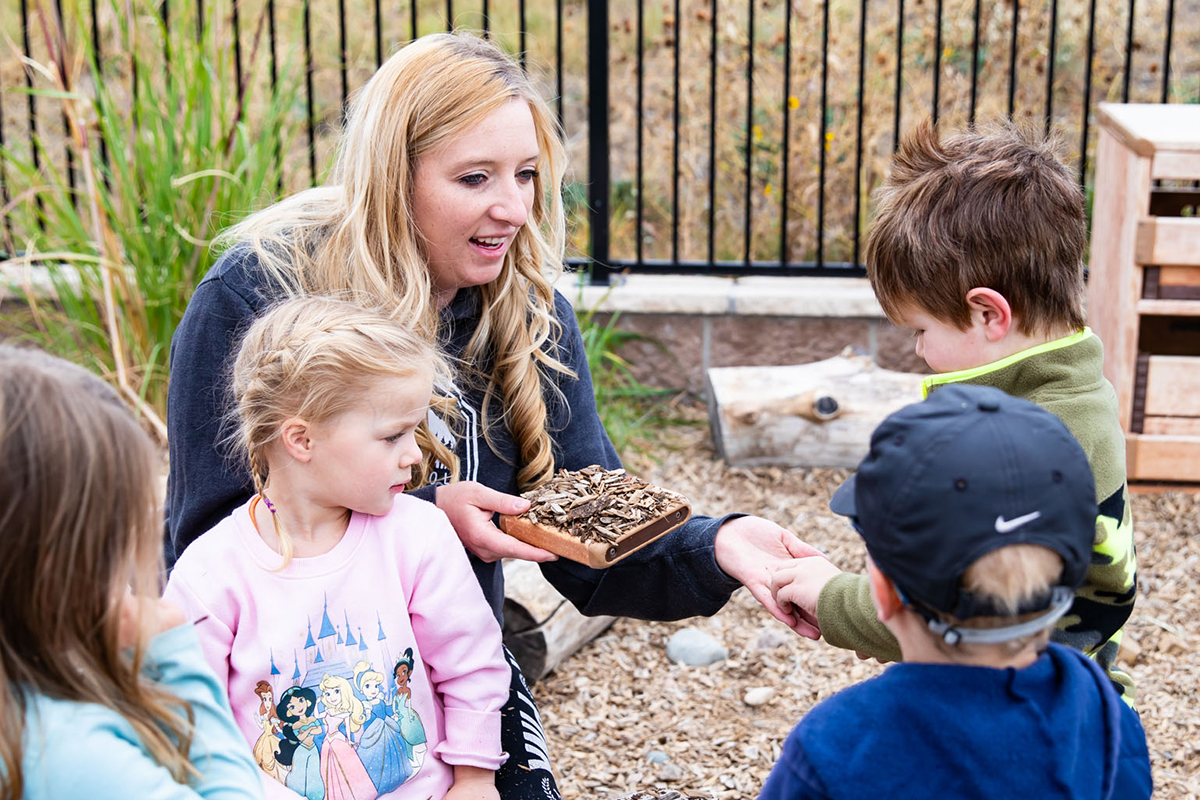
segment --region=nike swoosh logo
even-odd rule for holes
[[[1035,511],[1007,521],[1002,515],[997,517],[995,521],[995,530],[1001,534],[1009,533],[1026,524],[1041,517],[1040,511]]]

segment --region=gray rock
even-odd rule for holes
[[[763,628],[754,645],[755,649],[760,650],[768,650],[775,649],[784,645],[796,635],[785,631],[778,627]]]
[[[696,795],[686,795],[674,790],[660,788],[658,789],[642,790],[636,791],[632,794],[624,796],[616,800],[711,800],[711,795],[698,796]],[[682,769],[680,777],[675,780],[682,778]]]
[[[684,771],[680,766],[672,763],[666,763],[660,769],[657,776],[659,780],[666,781],[676,781],[681,780],[684,776]]]
[[[651,750],[646,757],[651,764],[661,764],[670,760],[670,756],[666,753],[660,750]]]
[[[703,666],[727,659],[729,654],[728,649],[715,639],[701,630],[689,627],[677,631],[668,642],[666,650],[667,657],[674,663],[681,663],[691,666]]]
[[[743,699],[744,705],[755,707],[763,705],[773,698],[776,690],[772,687],[755,687],[747,690]]]

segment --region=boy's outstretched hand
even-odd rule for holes
[[[794,559],[785,563],[775,570],[769,581],[771,595],[776,605],[782,609],[789,610],[797,616],[817,623],[817,603],[821,591],[830,579],[842,571],[825,558],[809,558]]]
[[[799,606],[782,607],[775,601],[771,589],[771,577],[781,567],[800,561],[816,561],[828,563],[824,554],[799,539],[781,526],[760,517],[744,516],[726,521],[719,529],[714,544],[714,554],[721,569],[747,587],[753,596],[774,616],[802,636],[816,640],[820,635],[815,616],[807,615]]]

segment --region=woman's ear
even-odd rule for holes
[[[284,421],[281,426],[279,443],[283,448],[294,460],[305,463],[312,459],[312,442],[309,423],[297,417],[293,417]]]
[[[996,342],[1004,338],[1011,328],[1013,321],[1011,307],[1005,297],[998,292],[989,288],[977,287],[970,290],[965,297],[970,313],[972,324],[981,326],[987,341]]]
[[[878,620],[885,622],[894,616],[902,609],[904,604],[896,590],[894,583],[881,572],[875,565],[873,561],[868,558],[867,569],[871,592],[876,605]]]

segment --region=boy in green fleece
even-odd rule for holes
[[[1054,144],[1011,126],[958,133],[942,138],[926,123],[905,140],[894,157],[891,174],[876,194],[876,217],[866,245],[867,273],[888,319],[915,332],[917,352],[937,374],[924,381],[925,394],[951,383],[989,385],[1037,404],[1057,415],[1081,444],[1093,469],[1099,507],[1091,566],[1069,612],[1058,623],[1052,640],[1074,647],[1095,658],[1108,673],[1125,701],[1133,705],[1133,680],[1115,665],[1123,626],[1130,615],[1136,591],[1136,563],[1125,470],[1125,447],[1114,390],[1102,374],[1102,343],[1084,324],[1082,258],[1087,237],[1083,199],[1077,180],[1060,160]],[[778,571],[772,582],[775,599],[816,620],[827,642],[882,660],[900,660],[900,651],[895,638],[877,618],[865,575],[843,573],[824,559],[801,559]],[[997,518],[997,531],[1019,521]]]

